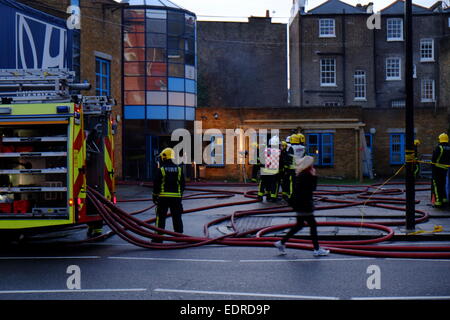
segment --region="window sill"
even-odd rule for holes
[[[331,35],[332,34],[328,35],[319,35],[319,38],[336,38],[336,35],[335,34]]]
[[[321,87],[337,87],[337,85],[335,84],[320,84]]]
[[[403,79],[399,78],[386,78],[386,81],[400,81]]]
[[[402,42],[405,40],[402,38],[387,38],[387,40],[385,41],[390,42]]]
[[[365,98],[354,98],[354,101],[363,102],[367,102],[367,99]]]
[[[433,100],[427,100],[429,99],[425,100],[421,100],[421,103],[434,103],[437,101]]]
[[[435,61],[435,59],[421,59],[420,62],[423,63],[434,63]]]

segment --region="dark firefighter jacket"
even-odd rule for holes
[[[434,166],[438,168],[444,169],[448,169],[448,165],[450,165],[450,147],[448,143],[440,143],[435,149],[433,153],[432,160],[432,161],[435,165]]]
[[[163,197],[172,197],[181,198],[185,188],[185,181],[183,171],[181,167],[175,164],[170,160],[166,160],[161,163],[161,167],[157,169],[154,181],[153,194],[154,196]]]

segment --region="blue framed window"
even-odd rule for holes
[[[404,164],[405,154],[405,134],[403,133],[393,133],[391,134],[390,135],[390,164],[393,165],[399,165]]]
[[[102,58],[96,57],[96,95],[103,96],[111,96],[111,62]]]
[[[311,133],[307,135],[307,154],[313,156],[315,159],[315,165],[322,167],[330,167],[334,165],[334,137],[333,133]]]

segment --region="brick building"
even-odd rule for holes
[[[403,2],[397,1],[381,11],[380,29],[368,29],[367,22],[372,13],[369,6],[352,6],[337,0],[330,0],[306,13],[302,7],[295,10],[289,25],[290,71],[290,106],[278,105],[243,108],[217,104],[215,108],[204,107],[197,110],[197,120],[202,121],[204,130],[211,128],[244,128],[279,128],[282,139],[294,129],[306,134],[308,151],[315,154],[319,175],[358,179],[372,170],[379,176],[391,177],[404,163],[405,141],[404,77]],[[414,26],[420,25],[420,30],[414,33],[415,95],[415,136],[422,141],[419,152],[426,155],[432,152],[439,134],[449,129],[448,40],[449,26],[448,11],[439,3],[429,9],[414,5]],[[242,179],[242,166],[238,165],[206,166],[206,176],[215,179]]]
[[[121,124],[122,114],[121,102],[122,98],[121,31],[122,14],[120,9],[122,5],[113,0],[100,0],[96,1],[80,0],[19,0],[21,3],[60,18],[67,19],[72,15],[67,12],[69,6],[74,5],[80,7],[80,30],[73,29],[72,58],[72,69],[77,72],[78,77],[81,82],[88,81],[91,85],[91,91],[82,91],[86,95],[108,95],[114,98],[118,103],[113,109],[114,118],[119,121],[115,137],[115,173],[118,178],[122,178],[122,128]]]
[[[380,29],[375,28],[369,29],[367,24],[372,12],[368,7],[359,5],[355,7],[337,0],[331,0],[306,12],[301,8],[294,16],[290,25],[290,35],[291,105],[299,106],[337,105],[341,106],[356,105],[363,107],[404,107],[405,102],[404,37],[404,2],[399,0],[380,11]],[[415,92],[414,106],[435,107],[446,106],[448,100],[441,99],[438,87],[442,89],[440,73],[446,70],[440,62],[445,59],[446,45],[445,37],[448,33],[448,26],[445,28],[445,12],[439,2],[435,9],[413,5],[414,88]]]
[[[376,107],[405,107],[405,76],[404,63],[405,59],[403,26],[404,12],[404,2],[399,0],[381,10],[381,29],[375,31],[375,38],[374,47],[376,68],[379,72],[374,73],[377,100]],[[414,102],[415,107],[439,107],[439,102],[437,88],[439,88],[439,60],[440,40],[442,36],[441,19],[440,15],[434,14],[432,10],[413,4],[413,39],[414,89],[415,93]]]
[[[443,106],[443,107],[447,106],[448,110],[448,123],[450,123],[450,55],[450,7],[444,8],[441,1],[438,1],[435,6],[434,12],[440,16],[440,26],[442,29],[442,36],[440,40],[439,49],[439,62],[440,66],[439,70],[439,80],[438,80],[440,87],[438,92],[439,98],[439,105]]]
[[[375,104],[374,83],[370,79],[375,73],[373,44],[374,40],[374,32],[367,32],[366,23],[369,14],[361,7],[355,7],[337,0],[331,0],[306,13],[302,7],[290,25],[290,86],[291,106],[336,106],[359,105],[372,108]],[[354,93],[351,87],[355,76],[363,84],[357,93]]]
[[[198,40],[199,106],[204,107],[266,107],[287,105],[287,25],[280,23],[273,23],[267,13],[266,17],[250,17],[247,22],[224,22],[198,21]]]
[[[404,113],[406,95],[405,91],[404,16],[404,1],[396,1],[382,10],[375,21],[380,23],[374,28],[369,28],[369,20],[373,18],[370,4],[365,6],[360,5],[352,6],[337,0],[330,0],[307,12],[297,5],[290,22],[291,74],[291,106],[296,107],[337,105],[346,108],[353,105],[361,107],[367,143],[372,154],[374,170],[381,175],[390,175],[404,162],[405,132]],[[449,91],[448,78],[448,34],[450,30],[448,22],[448,9],[443,8],[442,1],[429,8],[413,5],[413,40],[415,131],[416,138],[422,141],[421,152],[427,154],[431,153],[438,134],[449,129],[448,113],[449,103],[447,96]]]
[[[295,130],[300,130],[309,136],[308,152],[318,155],[321,163],[319,174],[323,176],[339,176],[349,178],[359,177],[362,167],[354,164],[361,164],[359,148],[364,125],[362,121],[363,116],[361,107],[351,107],[343,109],[334,107],[303,107],[239,108],[224,107],[220,108],[198,108],[197,113],[197,119],[202,122],[203,131],[214,128],[220,128],[223,135],[219,137],[223,142],[223,150],[230,151],[225,135],[225,129],[241,129],[245,132],[251,128],[260,134],[262,129],[266,129],[270,135],[274,129],[279,130],[280,138],[284,139]],[[234,155],[235,164],[205,166],[206,178],[215,179],[243,180],[243,166],[238,163],[239,156],[236,151]],[[243,150],[249,150],[250,142],[248,138],[243,144]],[[247,176],[250,176],[251,168],[247,157]],[[333,148],[327,151],[325,147],[327,141]],[[312,145],[312,137],[316,138],[316,144]],[[236,141],[236,146],[234,150],[238,150]],[[322,158],[323,154],[328,158]],[[325,141],[326,136],[329,140]]]
[[[300,131],[306,135],[307,141],[307,152],[314,155],[317,159],[316,166],[319,175],[323,177],[337,177],[347,179],[361,179],[366,174],[364,148],[368,148],[372,157],[373,169],[378,176],[391,176],[403,165],[404,146],[400,145],[404,132],[404,112],[391,108],[363,108],[359,106],[339,107],[318,106],[314,107],[232,108],[228,107],[218,108],[197,108],[197,120],[202,122],[203,133],[209,129],[218,128],[221,132],[220,140],[223,141],[223,151],[229,147],[225,138],[226,129],[241,129],[245,132],[250,129],[258,130],[263,129],[278,129],[282,139],[286,138],[293,130]],[[421,154],[430,154],[436,143],[436,132],[444,132],[448,125],[447,114],[443,107],[432,111],[425,107],[420,107],[415,110],[416,117],[422,119],[416,123],[415,132],[422,143],[419,150]],[[235,164],[205,166],[205,176],[209,179],[243,180],[243,166],[238,163],[237,147],[235,147]],[[248,157],[246,162],[247,176],[250,177],[251,167]],[[244,141],[244,149],[249,150],[249,140]]]

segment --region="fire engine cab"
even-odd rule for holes
[[[31,70],[17,70],[5,69],[0,71],[0,232],[25,231],[78,224],[98,225],[102,219],[86,200],[87,185],[94,188],[111,201],[115,200],[113,145],[114,124],[112,118],[112,108],[115,103],[110,97],[100,96],[83,96],[79,94],[80,90],[90,89],[90,85],[74,83],[75,73],[66,69]]]

